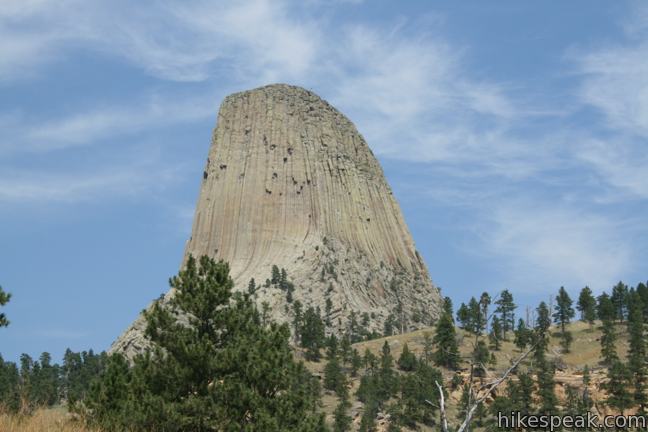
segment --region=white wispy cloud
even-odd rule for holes
[[[31,203],[43,204],[54,203],[72,203],[101,200],[117,197],[134,197],[164,188],[178,179],[182,167],[161,167],[157,164],[152,170],[150,166],[142,165],[141,166],[121,167],[117,169],[113,167],[73,173],[62,173],[30,171],[23,170],[19,171],[4,169],[0,175],[0,203],[10,204]]]
[[[525,204],[518,201],[498,204],[488,215],[490,221],[480,234],[486,246],[483,252],[499,258],[501,262],[505,262],[503,274],[507,284],[514,285],[516,290],[523,290],[553,289],[564,284],[576,289],[586,285],[598,288],[607,288],[617,281],[624,278],[636,264],[628,235],[628,220],[616,220],[561,204],[534,202]]]

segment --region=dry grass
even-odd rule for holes
[[[39,409],[33,415],[27,416],[0,414],[0,431],[5,432],[99,432],[99,431],[86,428],[80,423],[72,420],[64,408],[53,408],[51,409]]]

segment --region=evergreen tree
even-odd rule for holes
[[[482,334],[486,326],[486,319],[488,318],[482,315],[482,308],[479,302],[472,296],[468,305],[468,311],[470,318],[470,327],[466,329],[474,334],[478,336]]]
[[[401,379],[400,391],[400,397],[402,408],[400,415],[400,423],[411,428],[415,428],[418,422],[430,426],[434,425],[435,408],[439,403],[439,394],[435,382],[443,383],[440,371],[422,362],[418,362],[415,370],[411,373],[403,375]]]
[[[321,356],[320,351],[324,344],[325,340],[325,335],[324,324],[317,310],[310,306],[303,315],[303,322],[300,333],[301,337],[301,345],[305,350],[305,355],[308,360],[313,361],[319,361]]]
[[[604,364],[611,366],[618,360],[618,356],[616,350],[616,332],[613,323],[611,319],[605,319],[602,326],[601,347],[601,353],[602,359]]]
[[[462,303],[459,308],[457,312],[457,320],[459,324],[460,328],[461,328],[467,331],[470,331],[472,327],[472,321],[470,312],[466,304]]]
[[[380,369],[378,375],[377,395],[380,402],[386,401],[396,392],[398,384],[398,378],[393,369],[394,362],[388,342],[386,340],[383,345],[380,360]]]
[[[459,362],[459,355],[458,344],[456,338],[456,331],[452,317],[452,313],[447,306],[450,302],[447,296],[444,302],[445,306],[437,322],[435,335],[432,342],[436,345],[436,350],[433,354],[433,361],[438,366],[443,366],[452,369],[457,369]]]
[[[555,387],[554,376],[555,372],[554,365],[547,361],[545,354],[548,348],[550,320],[548,306],[542,301],[536,310],[537,317],[536,326],[534,330],[534,339],[535,344],[534,351],[534,366],[536,370],[537,384],[537,392],[541,403],[539,411],[546,414],[554,412],[557,404],[557,399],[555,393]]]
[[[489,339],[491,346],[491,348],[497,351],[501,349],[502,327],[499,319],[497,316],[493,316],[491,324],[491,331],[489,334]]]
[[[303,324],[302,304],[299,300],[295,300],[292,305],[293,313],[293,319],[292,324],[295,338],[295,342],[300,343],[301,339],[301,332]]]
[[[514,302],[513,295],[507,290],[503,290],[495,303],[497,306],[496,311],[500,316],[500,320],[502,327],[502,338],[507,341],[506,337],[508,331],[514,330],[515,318],[514,312],[517,307]]]
[[[597,315],[601,321],[609,320],[613,320],[616,318],[616,314],[614,305],[611,300],[609,295],[606,292],[597,297]]]
[[[628,362],[628,368],[632,378],[634,400],[635,404],[639,406],[640,411],[644,413],[647,402],[645,392],[646,388],[647,373],[645,361],[646,355],[646,344],[644,334],[643,305],[639,296],[636,292],[632,291],[630,297],[628,316],[628,331],[629,339]]]
[[[184,269],[170,281],[175,293],[166,306],[156,303],[145,314],[147,324],[146,333],[153,345],[151,351],[134,359],[134,364],[131,369],[123,357],[115,354],[111,356],[106,369],[86,400],[88,418],[106,430],[127,431],[159,430],[204,432],[229,430],[262,431],[302,430],[307,431],[324,431],[323,415],[315,414],[318,386],[303,364],[295,362],[289,343],[289,328],[275,323],[262,324],[258,310],[247,296],[232,292],[233,284],[228,265],[205,256],[198,262],[190,256]],[[186,317],[186,322],[178,322],[178,315]]]
[[[254,278],[251,278],[248,284],[248,294],[252,296],[253,295],[255,294],[256,290],[256,283]]]
[[[631,384],[631,375],[627,367],[620,361],[616,360],[608,370],[608,382],[604,385],[608,395],[606,403],[611,407],[616,408],[622,416],[625,411],[633,405],[633,393],[626,391]]]
[[[432,360],[433,356],[433,340],[432,335],[428,332],[424,332],[423,337],[423,352],[422,359],[427,365]]]
[[[0,287],[0,307],[4,306],[9,302],[11,298],[11,294],[4,291],[3,290],[1,286]],[[0,327],[5,327],[9,325],[9,322],[4,313],[0,313]]]
[[[591,289],[586,285],[580,292],[577,304],[577,309],[580,313],[580,320],[589,323],[591,327],[596,318],[596,300],[593,295]]]
[[[15,413],[19,411],[21,407],[20,388],[20,377],[19,370],[14,362],[5,362],[0,354],[0,408],[11,413]]]
[[[394,329],[396,326],[396,320],[393,314],[389,314],[384,323],[384,336],[390,336],[394,334]]]
[[[641,282],[636,286],[636,291],[638,295],[642,302],[643,308],[644,322],[648,322],[648,287],[645,283]]]
[[[398,360],[398,368],[403,371],[407,372],[411,372],[415,369],[417,364],[417,360],[415,354],[410,351],[408,347],[407,343],[405,343],[402,351],[400,356]]]
[[[518,321],[518,324],[514,334],[514,342],[517,347],[522,351],[531,341],[532,335],[530,329],[528,329],[523,319],[520,318]]]
[[[362,364],[362,358],[359,353],[357,349],[354,348],[352,352],[351,359],[351,376],[356,377],[359,370]]]
[[[273,265],[271,271],[271,282],[274,286],[275,285],[279,284],[281,280],[281,273],[278,267],[279,266]]]
[[[473,370],[474,376],[481,377],[485,376],[486,368],[485,370],[486,364],[488,364],[490,360],[490,353],[486,344],[483,340],[478,340],[473,349],[472,358],[473,366]]]
[[[616,319],[622,322],[625,319],[627,311],[627,303],[628,287],[620,281],[617,285],[614,286],[612,292],[610,299],[614,307],[615,312],[615,319]]]
[[[566,328],[575,314],[574,310],[572,307],[572,301],[564,287],[560,287],[559,293],[556,299],[556,304],[554,308],[555,311],[553,315],[554,322],[560,326],[561,332],[560,334],[561,338],[561,345],[563,348],[564,352],[568,353],[572,340],[572,335]]]
[[[480,312],[481,318],[482,316],[485,321],[487,321],[489,316],[488,314],[488,310],[492,300],[490,296],[487,292],[483,292],[480,297],[479,303],[480,307]]]
[[[339,360],[337,354],[328,360],[324,370],[324,379],[323,384],[325,389],[333,391],[340,397],[346,390],[346,378],[339,363]]]
[[[343,392],[339,397],[339,402],[334,412],[334,417],[333,432],[347,432],[351,430],[352,420],[351,416],[347,415],[348,410],[351,406],[348,397],[348,392],[345,387]]]
[[[327,326],[331,326],[330,314],[331,316],[333,304],[331,298],[327,296],[325,306],[325,310],[326,322]]]

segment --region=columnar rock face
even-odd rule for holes
[[[398,205],[378,163],[362,136],[345,116],[315,94],[302,88],[278,84],[230,95],[222,102],[205,169],[191,234],[184,256],[206,254],[229,262],[237,289],[245,290],[253,277],[259,286],[256,297],[258,303],[269,302],[274,320],[285,321],[292,319],[285,292],[273,286],[263,287],[273,265],[286,269],[289,278],[295,285],[293,299],[301,301],[304,306],[318,306],[324,314],[327,298],[333,306],[327,316],[331,331],[341,332],[346,328],[351,312],[371,314],[369,328],[381,331],[389,313],[402,319],[404,328],[409,329],[426,325],[438,315],[441,301],[438,289],[431,282],[425,265],[418,253]],[[143,323],[141,317],[112,347],[113,351],[137,351],[143,344]]]

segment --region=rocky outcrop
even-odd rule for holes
[[[261,287],[256,293],[257,302],[269,302],[273,318],[282,322],[291,318],[286,293],[272,286],[263,287],[273,265],[286,269],[295,287],[293,298],[308,306],[319,306],[324,314],[327,298],[332,305],[328,318],[331,331],[340,332],[347,326],[350,312],[371,314],[370,328],[381,331],[389,313],[403,318],[403,329],[407,330],[427,324],[437,316],[440,305],[439,291],[431,282],[425,265],[416,249],[399,207],[376,159],[362,136],[345,116],[315,94],[302,88],[280,84],[229,95],[222,103],[204,172],[191,235],[184,256],[206,254],[229,262],[237,289],[245,289],[253,277]],[[144,343],[142,336],[143,324],[140,319],[114,343],[112,349],[127,352],[139,349]]]

